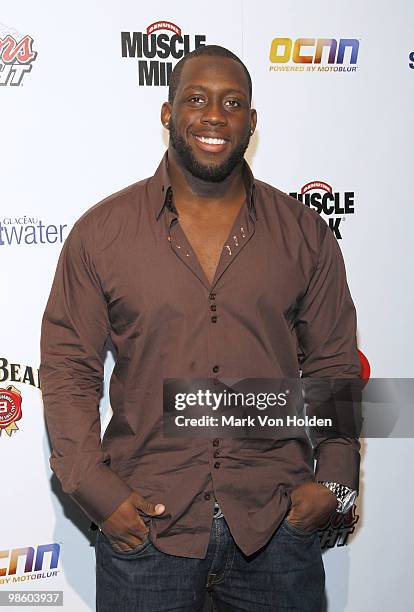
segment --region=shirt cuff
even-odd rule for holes
[[[360,465],[359,442],[355,440],[350,441],[344,440],[331,440],[323,442],[318,448],[316,457],[317,461],[315,473],[315,480],[320,481],[335,482],[340,483],[358,492],[359,490],[359,475]]]
[[[95,524],[99,525],[107,519],[129,496],[133,490],[114,472],[106,464],[100,464],[95,471],[82,480],[81,485],[74,491],[69,494]]]

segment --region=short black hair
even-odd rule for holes
[[[208,45],[199,47],[186,55],[176,64],[170,76],[168,100],[171,105],[173,102],[178,88],[182,70],[186,62],[192,58],[202,56],[215,56],[228,58],[238,62],[243,68],[247,78],[249,91],[249,99],[251,102],[252,94],[252,83],[249,71],[239,57],[229,50],[228,49],[218,45]]]

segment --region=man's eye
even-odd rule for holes
[[[228,100],[224,103],[227,105],[234,108],[240,106],[240,104],[237,100],[231,99],[229,100]]]
[[[203,102],[203,99],[199,96],[193,96],[189,98],[189,102],[194,102],[196,103]]]

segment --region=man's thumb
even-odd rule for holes
[[[164,505],[159,503],[158,504],[154,504],[152,503],[148,502],[144,504],[143,503],[142,508],[146,514],[151,515],[158,515],[162,514],[165,510],[165,506]]]

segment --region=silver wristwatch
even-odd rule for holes
[[[357,496],[357,491],[354,490],[344,485],[333,482],[323,481],[317,481],[321,484],[325,486],[329,489],[336,495],[337,499],[337,506],[336,511],[342,514],[346,513],[353,505]]]

